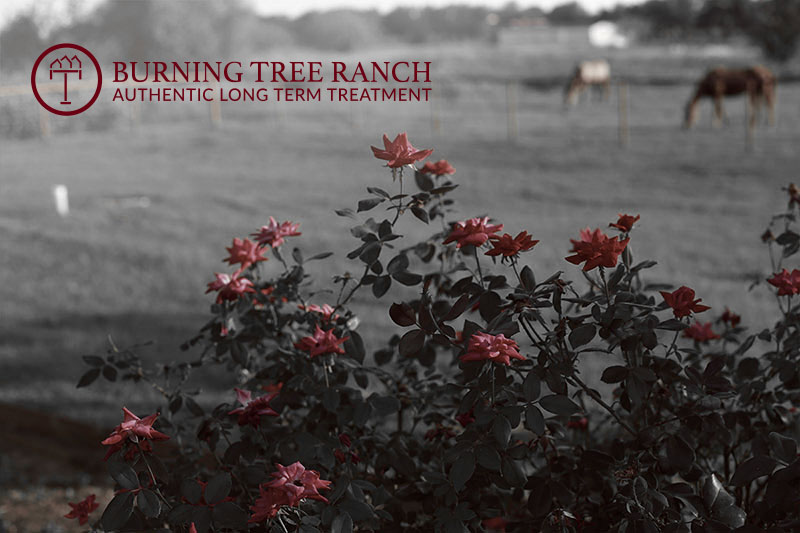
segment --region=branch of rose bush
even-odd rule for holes
[[[605,403],[605,402],[596,391],[590,388],[579,378],[574,373],[569,377],[599,405],[604,409],[628,432],[635,437],[638,437],[638,433],[621,418],[612,407]]]
[[[147,459],[141,446],[141,443],[137,440],[136,444],[138,448],[140,456],[144,463],[150,475],[153,486],[157,495],[161,498],[168,510],[172,508],[169,502],[163,494],[160,489],[157,481],[153,471]]]

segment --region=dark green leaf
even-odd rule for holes
[[[226,472],[219,474],[210,479],[205,489],[204,498],[207,504],[212,505],[219,503],[228,496],[232,487],[232,483],[230,474]]]
[[[335,413],[339,406],[340,402],[340,396],[337,390],[328,388],[323,392],[322,401],[323,406],[328,412]]]
[[[400,403],[396,398],[389,396],[379,396],[374,394],[368,398],[378,417],[385,417],[396,413],[400,408]]]
[[[134,493],[130,492],[126,492],[118,494],[113,498],[104,511],[100,520],[105,530],[112,531],[123,527],[132,514],[134,506]]]
[[[370,265],[376,261],[380,255],[381,249],[381,245],[378,241],[374,241],[367,244],[360,253],[359,256],[360,258],[365,264]]]
[[[405,271],[403,272],[399,272],[393,275],[393,278],[398,282],[406,286],[413,286],[419,284],[423,279],[421,275]]]
[[[472,476],[474,472],[476,459],[474,453],[470,452],[465,452],[459,456],[457,460],[453,464],[450,470],[449,477],[454,486],[456,492],[460,492],[464,487],[466,483]]]
[[[772,453],[779,459],[786,463],[792,463],[797,457],[797,444],[794,439],[780,434],[776,432],[771,432],[768,437]]]
[[[432,190],[434,186],[434,182],[427,174],[417,171],[415,174],[415,180],[418,187],[421,191],[427,192]]]
[[[181,495],[191,504],[197,504],[200,500],[202,496],[202,489],[195,479],[188,478],[183,481],[181,485]]]
[[[425,332],[418,329],[416,330],[411,330],[402,336],[399,346],[399,351],[400,355],[406,357],[415,355],[421,350],[425,340]]]
[[[119,484],[122,488],[131,490],[139,488],[139,480],[135,471],[126,463],[119,461],[109,461],[108,466],[109,474],[115,482]]]
[[[583,324],[572,330],[569,335],[569,341],[573,348],[577,348],[590,342],[594,337],[596,333],[596,327],[592,324]]]
[[[541,398],[539,401],[539,405],[544,409],[555,414],[562,415],[569,415],[581,410],[579,406],[566,396],[562,395],[550,395]]]
[[[531,370],[523,381],[523,394],[527,402],[535,401],[539,397],[541,390],[541,382],[539,376]]]
[[[667,458],[672,467],[680,471],[685,471],[689,469],[693,466],[695,458],[694,450],[681,438],[673,435],[668,438],[666,445]]]
[[[760,477],[768,475],[772,472],[778,462],[769,456],[761,455],[752,457],[739,464],[735,472],[730,481],[731,484],[737,486],[743,486]]]
[[[377,298],[381,297],[388,291],[391,286],[392,281],[391,277],[387,275],[383,275],[376,278],[375,282],[373,283],[372,288],[373,295]]]
[[[367,191],[378,196],[385,198],[385,199],[389,199],[390,197],[389,193],[382,189],[377,187],[367,187]]]
[[[344,208],[346,209],[335,210],[335,212],[338,216],[347,217],[351,218],[356,219],[355,214],[352,209],[348,208]]]
[[[215,528],[228,528],[238,530],[246,530],[249,514],[236,504],[231,501],[218,503],[214,508],[212,515]]]
[[[152,518],[159,516],[161,509],[161,503],[157,495],[153,492],[147,489],[143,489],[138,494],[136,501],[139,508],[145,516]]]
[[[504,457],[502,461],[502,476],[512,487],[520,487],[524,486],[527,480],[523,471],[518,462],[509,457]]]
[[[501,467],[501,458],[497,450],[486,445],[481,445],[476,448],[476,457],[477,461],[482,467],[492,471],[499,472]]]
[[[307,262],[309,261],[320,260],[325,259],[333,255],[333,252],[324,252],[315,255],[311,257],[306,260]]]
[[[361,501],[356,500],[352,498],[347,498],[339,504],[339,508],[344,511],[352,517],[354,521],[364,521],[372,519],[373,513],[372,508],[367,504]]]
[[[367,199],[363,199],[358,202],[357,211],[358,212],[368,211],[372,209],[384,201],[384,198],[369,198]]]
[[[333,521],[331,525],[331,533],[352,533],[353,529],[353,521],[349,514],[345,513],[339,513]]]
[[[88,386],[92,383],[99,377],[101,370],[100,368],[93,368],[85,373],[80,379],[78,383],[76,388],[80,388]]]
[[[420,220],[427,224],[430,220],[428,212],[424,209],[416,206],[412,206],[411,209],[413,215]]]
[[[391,260],[387,266],[387,272],[390,274],[395,274],[406,270],[410,264],[407,255],[403,253],[396,256]]]
[[[520,272],[520,276],[522,283],[523,287],[529,291],[531,291],[535,288],[536,284],[534,273],[530,267],[526,265]]]
[[[509,441],[512,429],[509,421],[504,415],[498,415],[494,421],[492,429],[495,440],[502,449],[505,449]]]
[[[525,411],[525,424],[528,429],[539,435],[543,435],[545,431],[545,423],[543,415],[539,408],[534,405],[529,405]]]
[[[601,381],[608,383],[616,383],[624,381],[628,375],[628,369],[623,366],[610,366],[604,370],[601,377]]]
[[[171,509],[167,517],[168,522],[173,525],[182,525],[191,522],[191,513],[193,506],[188,504],[182,503]]]
[[[679,331],[687,328],[689,325],[676,319],[669,319],[662,322],[657,325],[657,329],[672,331]]]
[[[389,312],[391,319],[398,325],[402,327],[407,327],[415,324],[416,320],[416,315],[414,310],[408,303],[403,302],[401,303],[395,303],[391,305]]]

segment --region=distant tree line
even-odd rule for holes
[[[759,46],[767,57],[774,60],[785,61],[792,57],[800,44],[800,0],[706,0],[699,5],[691,0],[650,0],[642,4],[620,7],[600,13],[598,17],[609,20],[618,20],[631,17],[645,20],[648,24],[650,38],[683,40],[695,38],[725,40],[733,38],[747,38]]]
[[[256,16],[244,3],[197,0],[190,3],[143,0],[135,2],[108,1],[98,6],[88,15],[74,18],[69,24],[55,28],[43,36],[35,13],[23,13],[0,31],[0,67],[5,71],[28,69],[46,43],[78,41],[106,51],[108,55],[140,60],[179,56],[230,57],[288,46],[344,51],[387,41],[414,43],[476,39],[495,40],[500,29],[509,25],[529,22],[559,25],[584,25],[599,20],[623,20],[633,18],[644,21],[651,38],[676,40],[697,37],[728,39],[744,36],[756,42],[769,58],[784,61],[794,55],[800,39],[800,0],[706,0],[699,6],[694,0],[650,0],[640,5],[622,6],[591,16],[576,1],[562,4],[547,12],[537,8],[520,9],[513,2],[500,9],[459,5],[437,8],[398,8],[386,14],[370,11],[340,10],[309,13],[295,19]]]

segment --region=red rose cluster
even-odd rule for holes
[[[251,235],[255,240],[234,238],[231,246],[226,248],[229,255],[224,261],[231,265],[241,265],[233,274],[221,273],[215,273],[215,280],[207,284],[206,293],[217,292],[216,304],[221,304],[227,301],[237,301],[243,294],[255,292],[253,282],[242,275],[245,270],[256,264],[268,260],[264,255],[268,247],[276,248],[282,245],[287,237],[302,235],[298,230],[299,224],[287,221],[280,224],[271,216],[268,225],[262,226],[260,230]]]
[[[238,415],[238,423],[240,426],[249,425],[257,428],[260,424],[261,416],[278,416],[278,413],[270,406],[270,402],[278,395],[278,392],[272,392],[266,395],[255,398],[251,397],[253,392],[235,388],[236,395],[239,402],[242,406],[231,411],[227,414],[234,415]]]
[[[282,506],[298,507],[301,500],[308,498],[325,502],[329,501],[318,492],[329,489],[330,481],[321,479],[319,473],[313,470],[307,470],[299,461],[287,466],[276,464],[278,471],[272,474],[273,480],[259,486],[260,495],[251,508],[253,513],[249,522],[254,523],[262,522],[275,516]]]
[[[496,336],[487,333],[477,332],[470,337],[467,352],[460,357],[460,361],[481,361],[485,360],[492,361],[510,366],[512,358],[522,360],[526,359],[519,352],[518,344],[514,340],[506,338],[502,333]]]
[[[790,272],[784,268],[781,272],[773,274],[773,276],[766,281],[778,289],[778,296],[790,296],[800,293],[800,270],[794,269]]]

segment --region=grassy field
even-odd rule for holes
[[[108,333],[121,345],[151,340],[156,344],[143,352],[154,361],[185,357],[177,347],[202,325],[210,298],[203,293],[233,237],[246,235],[273,217],[301,222],[302,237],[295,242],[307,253],[332,250],[337,255],[321,278],[356,267],[343,257],[353,246],[348,220],[334,216],[333,209],[353,205],[369,185],[392,188],[389,175],[371,155],[368,145],[380,143],[380,134],[407,131],[415,146],[435,148],[434,158],[445,157],[457,167],[458,198],[462,217],[490,214],[515,233],[525,229],[543,242],[527,257],[539,277],[561,270],[577,273],[565,260],[571,238],[584,226],[605,226],[621,212],[642,214],[632,244],[636,258],[654,258],[660,265],[648,273],[650,281],[691,285],[716,312],[730,305],[753,328],[764,326],[776,315],[772,298],[762,287],[746,292],[752,281],[768,273],[769,261],[759,237],[772,213],[786,206],[780,187],[798,178],[800,85],[781,86],[777,128],[758,130],[752,151],[745,151],[744,104],[740,98],[726,102],[730,122],[721,129],[711,128],[707,104],[699,127],[686,133],[679,128],[683,104],[692,89],[687,83],[661,85],[637,83],[630,86],[630,144],[625,150],[618,146],[616,101],[583,103],[565,113],[558,90],[534,90],[521,83],[516,87],[518,137],[508,139],[505,78],[521,79],[519,65],[536,65],[536,56],[505,60],[501,49],[480,56],[497,61],[477,78],[466,72],[464,48],[454,47],[430,52],[447,66],[435,104],[296,104],[224,107],[221,127],[210,128],[201,111],[188,118],[165,121],[157,104],[143,110],[139,126],[52,136],[45,140],[4,140],[0,160],[0,232],[2,334],[0,338],[0,399],[94,419],[116,419],[120,403],[143,406],[154,399],[139,389],[98,387],[77,391],[73,388],[82,368],[79,355],[103,350]],[[72,212],[63,220],[55,214],[50,190],[55,183],[68,185]],[[676,59],[669,69],[691,80],[703,59]],[[547,72],[571,71],[571,59],[547,57]],[[387,328],[387,320],[379,315],[362,320],[362,329]],[[402,225],[405,234],[424,235],[420,224]],[[377,309],[369,297],[360,303],[364,316]],[[207,386],[227,391],[233,384],[205,380]],[[634,59],[646,68],[642,53]]]

